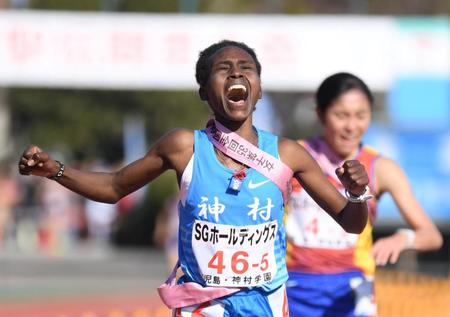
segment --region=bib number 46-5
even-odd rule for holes
[[[249,254],[244,251],[236,251],[232,256],[229,264],[233,273],[238,274],[245,274],[250,267],[258,267],[263,272],[268,270],[269,264],[267,257],[269,253],[264,253],[259,263],[249,263]],[[208,267],[216,270],[217,274],[222,274],[224,269],[227,267],[224,261],[223,251],[217,251],[213,256],[208,263]]]
[[[274,248],[277,231],[277,225],[276,221],[266,223],[257,225],[239,226],[234,226],[211,223],[197,220],[194,226],[198,231],[192,237],[192,245],[194,254],[202,277],[206,284],[210,286],[239,287],[248,287],[261,285],[271,281],[275,276],[277,269]]]

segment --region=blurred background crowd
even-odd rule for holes
[[[17,159],[28,144],[38,144],[63,163],[93,170],[112,170],[144,154],[150,145],[167,130],[178,127],[199,128],[209,115],[208,106],[200,104],[194,77],[194,66],[199,50],[223,38],[243,41],[255,49],[262,63],[262,86],[265,93],[255,112],[258,127],[296,139],[314,134],[319,129],[315,118],[313,93],[322,79],[336,71],[352,72],[366,81],[375,94],[374,120],[364,141],[400,163],[410,178],[416,195],[444,236],[444,246],[439,251],[410,257],[407,266],[412,270],[443,276],[449,275],[450,190],[450,2],[446,0],[376,0],[305,0],[223,1],[181,0],[159,1],[109,0],[85,1],[56,0],[0,0],[0,256],[12,253],[41,254],[47,256],[64,256],[86,247],[111,248],[129,247],[152,248],[164,246],[165,232],[157,227],[177,190],[175,175],[168,173],[149,186],[113,205],[92,202],[70,192],[50,180],[18,176]],[[374,233],[379,236],[393,231],[403,223],[392,201],[382,200]]]

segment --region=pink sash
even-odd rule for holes
[[[278,159],[267,153],[261,150],[235,133],[230,131],[218,122],[212,119],[208,122],[206,131],[210,140],[214,146],[225,154],[242,163],[258,171],[262,174],[270,179],[282,190],[284,199],[286,199],[290,189],[290,181],[293,175],[292,170],[285,164]],[[181,284],[176,284],[176,272],[179,266],[178,261],[165,283],[158,287],[158,293],[164,303],[171,309],[190,306],[235,293],[241,288],[219,287],[206,287],[194,282],[188,282]]]
[[[228,156],[256,170],[274,182],[279,187],[283,194],[285,201],[290,191],[291,181],[293,174],[291,168],[278,159],[268,153],[263,151],[235,133],[229,130],[217,121],[211,119],[207,125],[207,129],[208,137],[215,147]]]
[[[160,297],[166,306],[171,309],[182,307],[186,307],[208,301],[217,298],[232,294],[240,290],[240,288],[216,287],[206,287],[194,282],[188,282],[181,284],[176,284],[176,272],[179,266],[179,263],[177,263],[165,283],[157,288]]]

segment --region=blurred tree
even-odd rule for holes
[[[257,0],[231,0],[227,1],[217,0],[177,0],[155,1],[127,0],[80,0],[76,1],[70,0],[27,0],[29,9],[92,11],[109,10],[124,12],[175,13],[182,11],[205,13],[236,13],[240,14],[249,13],[253,14],[258,13],[307,14],[375,14],[404,15],[437,15],[450,14],[450,0],[400,0],[396,1],[386,0],[267,0],[263,1]]]
[[[178,4],[178,0],[154,1],[127,0],[122,0],[119,7],[121,11],[128,12],[150,12],[169,13],[173,13],[179,11]]]
[[[152,143],[165,132],[172,128],[178,127],[201,128],[201,124],[205,121],[209,113],[208,106],[200,101],[196,92],[185,92],[103,91],[32,89],[12,89],[9,95],[9,102],[11,109],[13,135],[18,139],[21,147],[34,142],[48,149],[69,149],[69,155],[79,162],[96,158],[101,158],[110,164],[123,159],[122,138],[123,119],[129,114],[144,118],[146,129],[147,140]]]
[[[72,1],[70,0],[28,0],[28,7],[31,9],[57,10],[66,10],[89,11],[96,11],[101,9],[101,1],[83,0]]]

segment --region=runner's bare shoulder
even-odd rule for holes
[[[170,164],[170,167],[178,171],[183,170],[189,161],[193,154],[194,140],[194,131],[190,129],[182,128],[179,128],[168,131],[157,143],[156,150],[160,155],[161,157],[165,157]]]
[[[280,159],[286,164],[291,167],[291,169],[295,172],[299,171],[303,169],[302,162],[306,162],[311,159],[309,154],[304,147],[294,140],[286,138],[281,138],[280,136],[278,144]]]

